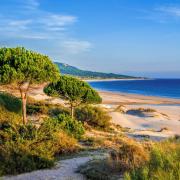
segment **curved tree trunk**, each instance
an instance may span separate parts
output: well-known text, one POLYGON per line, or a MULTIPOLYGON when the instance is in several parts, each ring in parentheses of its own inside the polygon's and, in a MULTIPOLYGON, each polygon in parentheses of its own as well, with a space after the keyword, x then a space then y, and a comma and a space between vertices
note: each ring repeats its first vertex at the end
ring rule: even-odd
POLYGON ((19 87, 21 95, 22 103, 22 112, 23 120, 23 124, 27 124, 27 119, 26 110, 27 98, 27 94, 29 86, 29 82, 24 82, 26 83, 22 83, 19 87))
POLYGON ((27 92, 22 92, 21 90, 22 107, 22 112, 23 120, 23 124, 26 124, 27 122, 26 111, 27 97, 27 92))
POLYGON ((74 118, 74 108, 72 104, 71 105, 71 117, 74 118))

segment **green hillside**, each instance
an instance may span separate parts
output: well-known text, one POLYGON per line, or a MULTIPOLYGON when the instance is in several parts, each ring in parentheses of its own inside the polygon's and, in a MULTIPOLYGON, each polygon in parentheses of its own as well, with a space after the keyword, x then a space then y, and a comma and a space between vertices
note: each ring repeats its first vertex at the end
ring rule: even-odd
POLYGON ((69 64, 60 63, 56 62, 56 63, 58 66, 62 74, 70 75, 79 77, 84 78, 95 78, 99 79, 101 78, 106 79, 110 78, 111 79, 121 79, 132 78, 136 78, 136 77, 124 75, 117 74, 111 73, 107 73, 97 72, 82 70, 77 68, 73 66, 67 65, 69 64))

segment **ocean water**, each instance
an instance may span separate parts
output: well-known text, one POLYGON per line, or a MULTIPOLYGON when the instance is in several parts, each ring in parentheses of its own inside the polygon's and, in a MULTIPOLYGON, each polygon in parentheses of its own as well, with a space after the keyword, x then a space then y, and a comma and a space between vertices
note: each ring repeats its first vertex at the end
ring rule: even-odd
POLYGON ((113 80, 107 81, 92 81, 88 83, 94 88, 98 90, 101 90, 113 92, 118 92, 136 94, 152 96, 165 97, 171 98, 180 99, 180 79, 154 79, 150 80, 121 80, 111 81, 113 80))

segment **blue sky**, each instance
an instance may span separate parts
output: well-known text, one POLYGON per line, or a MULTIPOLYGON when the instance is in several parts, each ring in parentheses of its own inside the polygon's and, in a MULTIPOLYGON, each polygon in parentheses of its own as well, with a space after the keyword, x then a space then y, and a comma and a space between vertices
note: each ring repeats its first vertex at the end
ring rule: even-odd
POLYGON ((124 0, 25 0, 1 0, 0 11, 0 46, 6 46, 10 47, 19 46, 24 46, 27 48, 44 53, 51 57, 54 61, 64 62, 85 69, 107 72, 123 73, 132 75, 156 77, 180 77, 180 1, 178 0, 124 0))

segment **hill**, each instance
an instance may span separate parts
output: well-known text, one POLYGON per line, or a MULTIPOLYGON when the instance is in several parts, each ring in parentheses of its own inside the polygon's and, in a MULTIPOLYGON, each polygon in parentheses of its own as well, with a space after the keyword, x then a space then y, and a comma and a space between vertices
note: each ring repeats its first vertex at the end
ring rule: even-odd
POLYGON ((68 65, 68 64, 61 63, 55 62, 55 64, 57 64, 62 74, 70 75, 79 77, 84 78, 88 78, 105 79, 123 79, 132 78, 136 78, 136 77, 125 75, 118 74, 112 73, 93 72, 93 71, 82 70, 76 67, 68 65))

